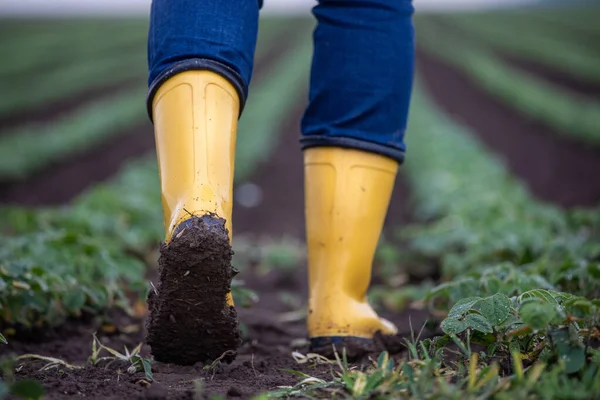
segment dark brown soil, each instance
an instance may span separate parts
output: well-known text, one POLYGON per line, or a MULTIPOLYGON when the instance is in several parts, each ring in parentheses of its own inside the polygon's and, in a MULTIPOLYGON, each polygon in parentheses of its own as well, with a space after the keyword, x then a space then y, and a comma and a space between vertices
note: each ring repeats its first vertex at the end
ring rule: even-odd
POLYGON ((145 84, 142 76, 142 80, 133 81, 117 82, 100 87, 88 89, 67 98, 62 98, 48 102, 49 104, 43 106, 32 110, 19 111, 6 115, 0 117, 0 135, 8 133, 14 128, 25 125, 40 125, 49 123, 73 112, 84 104, 94 100, 107 99, 119 92, 125 92, 145 84))
POLYGON ((159 277, 157 285, 150 290, 148 296, 147 343, 151 348, 152 354, 157 361, 188 365, 201 361, 210 361, 223 357, 223 362, 229 362, 235 359, 237 347, 241 344, 236 311, 227 304, 226 298, 231 289, 231 281, 237 272, 232 265, 232 251, 224 219, 205 214, 187 221, 184 226, 178 227, 170 243, 161 245, 159 261, 159 277))
MULTIPOLYGON (((109 141, 93 147, 82 153, 62 160, 58 163, 47 167, 43 172, 21 181, 0 182, 0 204, 16 204, 24 206, 40 206, 66 204, 87 188, 114 176, 128 160, 134 159, 154 152, 155 144, 153 129, 149 121, 143 121, 140 125, 128 128, 126 132, 117 135, 109 141)), ((52 116, 56 117, 92 98, 81 95, 52 105, 36 111, 33 116, 23 114, 9 117, 7 124, 20 124, 24 122, 47 121, 51 123, 52 116)), ((253 78, 253 83, 265 78, 270 69, 289 48, 289 43, 285 38, 274 43, 262 57, 256 61, 256 71, 253 78)), ((106 87, 102 91, 94 92, 95 97, 114 94, 118 87, 106 87)), ((0 131, 3 126, 4 119, 0 119, 0 131)), ((86 93, 90 97, 93 93, 86 93)))
POLYGON ((600 150, 591 148, 581 143, 562 136, 552 128, 526 118, 510 107, 490 97, 475 85, 466 75, 423 52, 418 52, 418 69, 424 80, 426 88, 439 106, 456 120, 468 126, 477 137, 493 151, 503 158, 512 172, 525 181, 532 193, 539 198, 567 207, 578 206, 596 206, 600 200, 600 180, 596 178, 600 175, 600 150))
MULTIPOLYGON (((207 398, 211 395, 219 395, 229 398, 249 398, 255 394, 275 389, 279 386, 294 386, 301 378, 285 370, 295 370, 329 380, 337 367, 298 364, 290 354, 296 350, 306 355, 308 351, 305 323, 300 311, 305 307, 306 282, 303 267, 295 271, 272 270, 266 273, 252 270, 243 271, 240 275, 249 288, 256 290, 260 295, 260 301, 250 309, 238 308, 243 335, 243 344, 238 350, 237 358, 231 364, 219 363, 212 368, 207 364, 199 363, 189 366, 180 366, 154 361, 152 365, 154 381, 149 387, 142 373, 130 374, 126 372, 129 365, 125 362, 108 365, 104 362, 95 367, 90 365, 81 370, 70 370, 64 367, 40 371, 46 363, 41 361, 22 361, 17 364, 23 366, 16 375, 18 379, 26 377, 40 380, 48 393, 47 399, 59 399, 76 396, 97 399, 134 399, 138 398, 171 399, 193 399, 196 386, 202 387, 202 398, 207 398), (301 299, 299 306, 283 300, 294 295, 301 299)), ((92 333, 97 332, 102 343, 124 353, 124 345, 130 350, 143 341, 145 332, 143 320, 128 317, 119 313, 113 313, 105 318, 85 321, 72 321, 55 332, 49 332, 30 341, 10 340, 9 345, 0 347, 0 356, 12 353, 19 355, 29 353, 57 357, 77 365, 84 365, 92 352, 92 333), (106 321, 114 321, 114 327, 106 321)), ((428 314, 420 310, 409 309, 401 313, 393 315, 391 319, 399 326, 401 334, 385 345, 394 354, 401 356, 405 349, 400 342, 402 338, 410 336, 409 320, 417 332, 424 324, 428 314)), ((150 356, 148 346, 144 346, 141 353, 146 357, 150 356)), ((368 359, 364 357, 357 365, 367 363, 368 359)), ((430 331, 425 331, 423 337, 430 335, 430 331)))
MULTIPOLYGON (((551 85, 559 87, 576 96, 581 96, 596 100, 600 97, 600 84, 596 82, 586 82, 585 78, 576 76, 566 72, 558 70, 533 59, 527 59, 516 56, 498 46, 490 45, 501 59, 511 66, 527 73, 538 77, 546 81, 551 85)), ((443 29, 469 42, 474 42, 480 44, 486 45, 485 40, 475 36, 466 29, 449 22, 442 17, 431 17, 437 26, 443 27, 443 29)))
POLYGON ((138 156, 154 152, 155 140, 149 121, 136 127, 127 129, 127 133, 117 134, 114 138, 83 153, 62 161, 58 164, 50 166, 42 172, 25 181, 11 182, 0 182, 0 204, 17 204, 23 206, 57 205, 66 203, 87 188, 108 179, 118 172, 126 162, 138 156))
MULTIPOLYGON (((337 366, 298 364, 291 355, 296 350, 305 355, 309 350, 305 322, 307 291, 307 273, 305 264, 293 269, 266 270, 261 265, 243 269, 239 276, 249 289, 255 290, 261 298, 250 309, 237 306, 243 342, 234 361, 230 364, 223 362, 213 366, 200 363, 189 366, 180 366, 153 361, 152 366, 154 381, 149 387, 142 373, 128 374, 126 363, 85 367, 81 370, 70 370, 63 367, 41 372, 42 362, 20 362, 23 366, 17 374, 18 378, 28 377, 40 380, 48 392, 48 400, 74 396, 103 399, 107 398, 122 399, 148 398, 161 399, 193 399, 198 387, 202 398, 219 395, 229 398, 249 398, 255 394, 298 383, 303 378, 286 371, 295 370, 320 378, 330 379, 337 366)), ((299 134, 299 120, 304 104, 300 103, 282 128, 284 133, 273 155, 250 180, 264 189, 264 201, 256 208, 244 208, 236 205, 234 211, 236 232, 262 234, 271 237, 286 235, 302 238, 304 230, 303 205, 303 178, 301 153, 298 142, 299 134), (283 224, 288 217, 297 225, 283 224)), ((0 347, 0 354, 11 352, 18 354, 32 353, 61 358, 82 366, 91 353, 92 333, 98 330, 100 341, 110 347, 122 351, 124 345, 130 350, 145 339, 146 332, 143 320, 119 315, 111 315, 99 321, 70 321, 57 332, 21 341, 11 339, 9 345, 0 347), (105 320, 114 321, 115 329, 105 320)), ((407 309, 401 313, 382 310, 383 316, 395 323, 400 331, 398 336, 378 339, 376 350, 386 348, 393 354, 400 356, 406 351, 401 341, 423 327, 429 315, 421 309, 407 309)), ((407 216, 404 184, 398 184, 389 218, 397 221, 407 216)), ((199 291, 187 294, 175 293, 174 297, 194 303, 199 296, 199 291)), ((190 338, 204 322, 197 321, 197 325, 190 327, 190 338)), ((141 352, 145 357, 150 357, 150 347, 144 344, 141 352)), ((185 275, 188 269, 176 266, 176 275, 185 275)), ((183 302, 180 312, 187 312, 189 305, 183 302)), ((366 364, 369 358, 363 357, 356 365, 366 364)), ((218 293, 221 297, 226 289, 225 283, 218 293)), ((432 332, 424 330, 422 337, 430 336, 432 332)), ((162 337, 167 347, 173 344, 162 337)), ((197 343, 190 343, 189 348, 197 348, 197 343)))
POLYGON ((600 98, 600 84, 593 82, 586 82, 581 78, 572 75, 552 68, 535 61, 522 59, 513 56, 503 55, 500 57, 510 65, 525 72, 541 78, 551 84, 559 87, 576 96, 584 96, 591 100, 596 100, 600 98))

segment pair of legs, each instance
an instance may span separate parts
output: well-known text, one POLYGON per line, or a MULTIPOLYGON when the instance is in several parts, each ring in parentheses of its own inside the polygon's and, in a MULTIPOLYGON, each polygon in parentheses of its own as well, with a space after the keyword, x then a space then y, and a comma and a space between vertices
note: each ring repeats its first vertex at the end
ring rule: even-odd
MULTIPOLYGON (((165 244, 161 250, 161 276, 157 290, 151 291, 148 341, 157 360, 188 363, 214 358, 238 345, 239 339, 229 284, 235 272, 230 266, 232 192, 237 124, 248 96, 258 27, 259 0, 153 0, 149 41, 149 84, 148 109, 155 127, 166 232, 165 244)), ((328 352, 332 344, 368 346, 376 332, 393 335, 397 329, 389 322, 379 318, 366 301, 374 252, 382 229, 398 166, 404 158, 404 140, 414 68, 413 6, 411 0, 320 0, 312 11, 319 22, 315 32, 309 103, 302 122, 301 147, 304 153, 306 216, 310 291, 308 329, 313 351, 328 352)))

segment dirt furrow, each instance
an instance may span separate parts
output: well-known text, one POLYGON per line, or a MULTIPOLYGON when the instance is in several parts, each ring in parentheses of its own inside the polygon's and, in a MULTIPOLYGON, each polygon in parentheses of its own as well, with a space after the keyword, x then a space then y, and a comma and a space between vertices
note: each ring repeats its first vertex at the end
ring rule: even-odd
POLYGON ((600 171, 600 150, 591 148, 579 142, 564 137, 550 127, 524 117, 515 110, 491 97, 473 83, 466 75, 423 52, 418 52, 418 70, 424 79, 426 88, 440 107, 459 122, 467 126, 494 152, 503 158, 512 172, 526 183, 533 194, 540 198, 566 207, 579 206, 596 206, 600 200, 600 182, 597 178, 600 171))
MULTIPOLYGON (((550 85, 558 87, 575 96, 586 97, 593 100, 597 100, 600 96, 600 84, 593 82, 586 82, 584 77, 579 77, 557 69, 532 59, 525 59, 490 43, 489 47, 494 50, 494 54, 508 65, 526 73, 536 76, 545 81, 550 85)), ((451 23, 443 18, 437 17, 431 17, 437 26, 441 27, 456 36, 462 41, 487 47, 485 40, 471 33, 466 29, 451 23)))
MULTIPOLYGON (((117 368, 124 372, 128 366, 115 363, 107 369, 89 366, 81 370, 41 371, 39 363, 26 363, 17 376, 34 378, 41 381, 48 391, 47 399, 57 399, 69 394, 97 398, 151 398, 194 399, 195 382, 202 377, 203 399, 216 394, 230 398, 239 397, 244 398, 285 385, 294 385, 299 381, 299 377, 284 370, 297 370, 314 376, 330 379, 330 366, 313 367, 296 363, 291 355, 292 351, 307 352, 306 330, 303 310, 306 306, 307 290, 307 274, 305 264, 292 269, 242 268, 239 278, 246 282, 246 286, 259 294, 260 300, 250 308, 237 307, 244 333, 244 342, 235 361, 229 365, 222 364, 210 369, 201 364, 185 367, 153 362, 154 382, 149 388, 141 380, 142 374, 117 374, 117 368)), ((305 95, 281 126, 281 139, 272 154, 249 180, 263 190, 263 202, 254 208, 244 208, 236 204, 234 211, 234 225, 236 233, 263 235, 273 238, 287 235, 302 239, 304 230, 303 203, 303 176, 302 157, 299 144, 299 122, 304 106, 305 95)), ((49 333, 32 341, 19 341, 11 339, 9 345, 0 348, 0 352, 31 353, 61 358, 76 363, 84 363, 91 352, 92 333, 98 328, 100 320, 86 322, 72 321, 53 333, 49 333)), ((131 349, 144 339, 143 321, 118 314, 112 318, 116 327, 100 333, 101 340, 111 347, 122 351, 124 345, 131 349)), ((427 313, 416 310, 407 310, 401 313, 386 315, 399 326, 401 334, 398 338, 409 336, 411 325, 418 330, 425 323, 427 313)), ((390 223, 407 214, 404 199, 407 195, 403 184, 399 184, 395 196, 397 201, 391 206, 390 223)), ((391 350, 396 353, 405 351, 396 339, 391 350)), ((148 355, 148 348, 144 347, 143 354, 148 355)))
POLYGON ((22 126, 33 126, 47 124, 52 124, 53 121, 72 113, 86 103, 103 99, 107 99, 120 92, 126 92, 144 85, 143 77, 139 80, 131 80, 115 82, 111 84, 86 90, 66 98, 61 98, 53 101, 49 101, 47 105, 43 107, 30 110, 25 110, 19 111, 0 117, 0 135, 7 134, 15 128, 22 126))
MULTIPOLYGON (((67 158, 56 164, 48 166, 46 170, 28 179, 21 181, 0 182, 0 204, 18 204, 28 206, 57 205, 67 203, 87 188, 98 182, 109 179, 129 160, 141 157, 154 151, 154 139, 152 127, 149 122, 141 121, 139 125, 127 128, 125 132, 116 135, 110 140, 73 157, 67 158)), ((266 77, 271 66, 284 56, 289 47, 289 41, 284 38, 279 40, 266 51, 257 61, 253 79, 253 83, 259 82, 266 77)), ((115 88, 106 88, 103 94, 107 96, 113 94, 115 88)), ((51 108, 43 113, 58 112, 51 108)), ((76 98, 72 104, 77 107, 76 98)), ((54 118, 50 113, 45 117, 54 118)))
POLYGON ((541 63, 512 56, 505 54, 501 54, 501 59, 511 66, 517 69, 540 78, 547 82, 548 84, 556 86, 566 91, 574 96, 585 97, 591 100, 597 101, 600 97, 600 84, 592 82, 587 82, 575 76, 552 68, 541 63))

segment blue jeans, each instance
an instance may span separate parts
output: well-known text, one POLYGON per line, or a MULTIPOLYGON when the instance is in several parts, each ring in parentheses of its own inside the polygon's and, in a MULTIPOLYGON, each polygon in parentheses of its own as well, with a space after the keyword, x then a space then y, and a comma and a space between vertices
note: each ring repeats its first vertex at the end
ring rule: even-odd
MULTIPOLYGON (((411 0, 320 0, 313 10, 318 22, 314 35, 314 46, 308 106, 302 121, 301 147, 330 146, 354 148, 381 154, 403 162, 405 150, 404 138, 413 80, 415 47, 412 15, 414 11, 411 0)), ((148 100, 150 116, 153 95, 163 82, 177 73, 194 69, 208 69, 221 74, 231 82, 238 92, 242 109, 248 95, 258 28, 258 16, 262 0, 153 0, 148 44, 149 86, 148 100)))

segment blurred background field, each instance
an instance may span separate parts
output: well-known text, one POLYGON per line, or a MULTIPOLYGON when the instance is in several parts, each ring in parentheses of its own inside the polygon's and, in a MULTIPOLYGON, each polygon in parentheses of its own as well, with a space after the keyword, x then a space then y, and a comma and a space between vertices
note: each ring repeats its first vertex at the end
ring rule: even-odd
MULTIPOLYGON (((417 68, 409 128, 407 161, 401 171, 378 254, 372 300, 410 336, 409 322, 430 320, 431 336, 463 344, 476 336, 486 345, 480 369, 497 359, 502 362, 493 380, 498 386, 481 385, 469 393, 481 395, 499 390, 540 396, 577 390, 584 396, 600 393, 599 315, 600 266, 600 5, 578 2, 539 1, 502 3, 475 1, 441 2, 416 0, 417 68), (458 302, 476 296, 485 299, 498 293, 511 299, 511 316, 496 324, 474 305, 459 316, 448 311, 458 302), (499 377, 518 376, 518 367, 510 360, 517 350, 528 365, 544 361, 550 371, 534 386, 515 378, 502 386, 499 377), (488 336, 492 331, 499 345, 491 351, 488 336), (454 319, 465 329, 452 332, 454 319), (570 359, 565 365, 556 361, 563 356, 570 359), (523 329, 517 340, 512 332, 523 329)), ((33 332, 75 324, 75 319, 100 317, 103 323, 122 329, 107 310, 122 309, 136 332, 106 339, 119 346, 142 338, 145 294, 155 266, 155 251, 163 232, 153 132, 145 109, 147 4, 133 2, 120 12, 107 1, 97 15, 57 2, 45 11, 53 18, 27 17, 18 10, 34 10, 34 2, 5 2, 0 12, 0 129, 0 331, 9 341, 0 354, 33 352, 85 362, 89 348, 76 356, 65 342, 51 350, 21 341, 33 332)), ((305 292, 302 160, 298 144, 299 120, 306 103, 313 23, 307 2, 273 3, 263 13, 249 101, 240 123, 235 181, 234 238, 236 266, 243 271, 233 290, 239 305, 253 306, 242 316, 247 342, 276 347, 266 333, 276 331, 281 352, 263 357, 287 357, 304 332, 305 292)), ((470 351, 461 353, 462 368, 454 367, 454 393, 468 392, 469 372, 463 367, 473 360, 470 351)), ((25 367, 23 374, 43 381, 49 378, 25 367)), ((71 346, 91 340, 88 332, 72 339, 71 346)), ((422 370, 422 379, 437 380, 435 373, 422 370)), ((159 378, 169 381, 169 374, 159 370, 159 378)), ((427 360, 420 349, 412 357, 427 360)), ((250 345, 241 356, 254 354, 250 345)), ((281 382, 294 386, 294 377, 281 382)), ((432 384, 429 394, 442 389, 432 384)))

